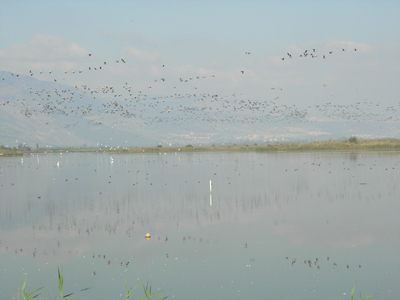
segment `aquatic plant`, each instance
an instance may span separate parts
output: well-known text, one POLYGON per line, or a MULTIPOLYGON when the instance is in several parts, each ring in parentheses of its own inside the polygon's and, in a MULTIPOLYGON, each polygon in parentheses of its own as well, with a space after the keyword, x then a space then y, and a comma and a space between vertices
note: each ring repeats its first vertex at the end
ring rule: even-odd
MULTIPOLYGON (((38 298, 41 295, 37 292, 43 288, 43 287, 40 288, 33 291, 34 292, 30 292, 27 290, 25 290, 26 282, 26 278, 21 289, 21 294, 24 300, 30 300, 38 298)), ((63 269, 58 268, 58 288, 60 295, 61 299, 66 299, 73 295, 75 293, 70 293, 66 295, 63 295, 64 280, 63 269)), ((52 299, 57 300, 57 297, 52 298, 49 294, 49 299, 51 300, 52 299)), ((79 291, 84 291, 92 288, 85 288, 79 291)), ((17 293, 17 299, 19 299, 19 293, 17 293)), ((69 298, 72 299, 78 300, 80 299, 74 298, 69 298)))
MULTIPOLYGON (((65 299, 70 299, 79 300, 79 299, 71 297, 74 293, 71 293, 64 295, 63 290, 64 284, 64 280, 63 269, 58 268, 58 289, 60 296, 60 300, 65 299)), ((21 295, 23 300, 44 299, 46 298, 38 298, 41 294, 37 292, 39 292, 43 287, 37 289, 31 292, 26 289, 26 278, 21 289, 21 295)), ((149 300, 159 295, 163 290, 153 293, 152 292, 151 286, 148 282, 146 285, 143 285, 143 288, 145 296, 137 300, 149 300)), ((134 288, 128 289, 127 283, 125 280, 125 292, 126 300, 130 300, 129 299, 131 295, 142 282, 138 283, 134 288)), ((80 292, 94 288, 93 287, 85 288, 80 290, 80 292)), ((57 297, 52 298, 49 294, 48 299, 51 300, 57 300, 57 297)), ((19 290, 16 296, 17 300, 21 299, 19 298, 19 290)), ((164 300, 168 297, 163 297, 158 300, 164 300)))
MULTIPOLYGON (((362 296, 361 291, 360 292, 360 300, 365 300, 375 296, 376 294, 371 295, 366 297, 362 296)), ((355 291, 356 285, 354 285, 353 290, 352 289, 350 300, 353 300, 354 293, 355 291)))
MULTIPOLYGON (((161 290, 161 291, 154 293, 152 293, 151 288, 151 287, 148 282, 147 285, 143 285, 145 296, 137 300, 143 300, 147 299, 149 300, 155 297, 164 291, 161 290)), ((125 281, 126 296, 126 300, 129 300, 130 295, 131 295, 136 288, 141 284, 141 282, 139 283, 133 288, 129 290, 128 290, 127 286, 127 282, 125 281)), ((163 300, 169 297, 167 296, 162 298, 159 300, 163 300)))
MULTIPOLYGON (((61 298, 60 299, 68 298, 69 297, 73 295, 75 293, 70 293, 66 295, 63 295, 63 290, 64 280, 63 269, 61 269, 61 273, 59 268, 58 267, 58 287, 61 298)), ((79 291, 84 291, 92 288, 85 288, 79 291)), ((55 296, 54 300, 58 299, 55 296)), ((50 297, 49 295, 49 299, 53 299, 50 297)), ((74 298, 72 299, 77 299, 75 298, 74 298)))
MULTIPOLYGON (((24 300, 29 300, 37 298, 40 294, 37 294, 37 293, 41 288, 35 290, 31 292, 30 292, 27 290, 25 290, 26 282, 26 278, 21 289, 22 296, 24 300)), ((17 295, 17 299, 19 299, 18 294, 17 295)))

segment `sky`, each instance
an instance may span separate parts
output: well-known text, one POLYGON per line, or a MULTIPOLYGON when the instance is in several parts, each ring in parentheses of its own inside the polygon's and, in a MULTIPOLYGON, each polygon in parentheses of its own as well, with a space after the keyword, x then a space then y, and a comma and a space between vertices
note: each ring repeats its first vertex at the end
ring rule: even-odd
MULTIPOLYGON (((274 101, 283 106, 317 108, 326 105, 368 105, 368 113, 373 112, 372 107, 382 110, 400 108, 400 57, 400 1, 189 1, 39 1, 2 0, 0 14, 0 71, 29 75, 35 78, 79 87, 86 86, 96 89, 112 86, 123 95, 127 86, 136 94, 144 93, 149 97, 166 97, 172 95, 208 94, 253 101, 274 101)), ((324 121, 323 115, 314 114, 309 119, 324 121)), ((393 126, 398 129, 393 133, 400 135, 398 121, 393 126)))

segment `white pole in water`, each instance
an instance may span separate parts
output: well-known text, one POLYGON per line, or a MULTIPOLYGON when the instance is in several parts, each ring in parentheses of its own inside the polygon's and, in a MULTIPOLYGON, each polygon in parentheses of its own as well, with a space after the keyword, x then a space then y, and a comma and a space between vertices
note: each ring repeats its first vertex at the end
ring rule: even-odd
POLYGON ((210 206, 212 206, 212 182, 210 179, 210 206))
POLYGON ((212 194, 212 181, 210 179, 210 194, 212 194))

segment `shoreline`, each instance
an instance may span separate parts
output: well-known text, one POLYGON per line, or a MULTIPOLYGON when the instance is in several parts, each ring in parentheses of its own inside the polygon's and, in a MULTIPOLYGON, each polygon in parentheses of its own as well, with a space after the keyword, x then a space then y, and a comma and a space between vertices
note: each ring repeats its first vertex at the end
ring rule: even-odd
POLYGON ((300 142, 292 143, 281 143, 277 142, 273 144, 259 145, 227 145, 195 146, 189 145, 178 147, 164 147, 160 146, 152 147, 124 148, 71 148, 63 147, 51 149, 42 149, 26 151, 7 149, 0 149, 0 157, 21 156, 25 153, 48 153, 71 152, 98 152, 121 153, 159 153, 182 152, 206 152, 215 151, 250 152, 266 152, 289 151, 332 150, 400 150, 400 139, 385 139, 359 140, 350 138, 349 140, 339 141, 316 141, 305 143, 300 142))

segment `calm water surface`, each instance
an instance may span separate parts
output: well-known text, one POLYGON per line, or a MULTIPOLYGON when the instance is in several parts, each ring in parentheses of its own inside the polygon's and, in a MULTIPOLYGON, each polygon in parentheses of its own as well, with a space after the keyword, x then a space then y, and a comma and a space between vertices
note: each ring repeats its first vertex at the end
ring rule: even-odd
MULTIPOLYGON (((400 192, 399 188, 400 152, 335 152, 263 153, 182 153, 121 155, 72 153, 28 155, 22 157, 0 158, 0 299, 13 299, 26 278, 30 290, 47 285, 53 298, 57 292, 57 268, 63 266, 64 272, 65 292, 74 292, 87 287, 97 287, 74 295, 81 299, 122 299, 126 281, 131 288, 141 281, 151 283, 153 290, 165 290, 161 295, 174 299, 349 299, 354 283, 366 295, 379 293, 378 299, 398 299, 400 294, 400 192), (151 240, 144 239, 146 232, 151 234, 151 240), (213 184, 210 196, 210 179, 213 184)), ((133 295, 135 299, 144 295, 139 288, 133 295)))

